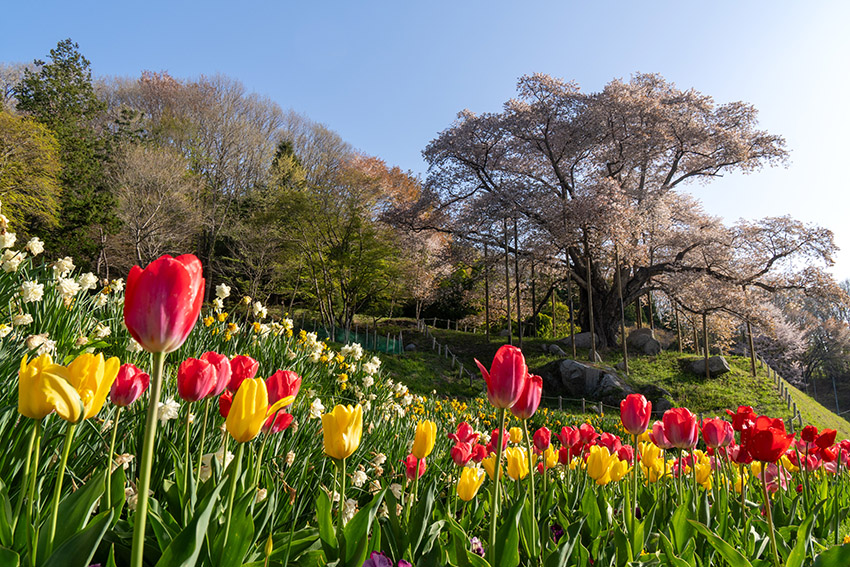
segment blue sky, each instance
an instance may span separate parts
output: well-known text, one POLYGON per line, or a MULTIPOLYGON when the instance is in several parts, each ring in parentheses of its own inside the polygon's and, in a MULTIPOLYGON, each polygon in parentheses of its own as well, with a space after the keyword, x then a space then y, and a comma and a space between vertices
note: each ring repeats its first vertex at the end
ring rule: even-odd
POLYGON ((689 2, 543 1, 511 2, 470 0, 369 2, 197 2, 156 0, 143 3, 40 1, 38 14, 21 2, 4 7, 0 30, 0 62, 16 62, 44 58, 60 39, 71 37, 91 62, 95 75, 138 76, 143 70, 164 71, 181 78, 220 73, 242 80, 246 87, 329 126, 358 149, 421 175, 425 173, 420 151, 466 107, 476 112, 496 111, 514 94, 517 77, 538 71, 578 82, 585 91, 596 91, 613 78, 627 78, 635 72, 658 72, 684 89, 693 87, 721 103, 740 99, 758 107, 762 128, 786 137, 791 154, 791 166, 747 175, 734 175, 690 190, 703 201, 707 211, 729 221, 787 214, 832 229, 841 248, 833 272, 839 280, 850 277, 850 200, 844 164, 850 161, 848 87, 850 2, 737 1, 689 2))

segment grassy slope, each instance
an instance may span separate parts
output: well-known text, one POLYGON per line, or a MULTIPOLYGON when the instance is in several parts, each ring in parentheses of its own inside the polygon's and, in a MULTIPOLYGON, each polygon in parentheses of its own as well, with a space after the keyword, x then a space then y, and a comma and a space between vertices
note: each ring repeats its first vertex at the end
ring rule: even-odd
MULTIPOLYGON (((682 367, 696 355, 676 352, 663 352, 655 357, 630 357, 630 380, 636 387, 653 384, 672 392, 674 405, 688 406, 692 411, 709 415, 722 414, 724 409, 750 404, 760 413, 788 418, 791 413, 781 399, 773 382, 763 369, 759 369, 755 380, 750 375, 749 359, 727 355, 732 371, 720 377, 709 379, 691 374, 682 367)), ((483 390, 483 382, 476 378, 471 386, 466 376, 460 379, 457 369, 452 370, 451 362, 430 349, 432 341, 421 334, 405 331, 405 343, 414 342, 418 347, 417 351, 394 356, 384 355, 384 368, 416 393, 429 394, 435 390, 440 396, 461 397, 473 397, 483 390)), ((488 368, 496 350, 507 341, 502 337, 492 337, 489 344, 483 335, 439 329, 431 331, 439 342, 448 345, 467 369, 474 369, 474 359, 478 357, 488 368)), ((804 424, 813 424, 820 428, 832 428, 838 430, 839 438, 850 438, 850 423, 825 408, 801 391, 792 388, 791 394, 802 415, 804 424)), ((543 353, 543 345, 551 344, 551 340, 533 338, 524 340, 523 349, 529 367, 534 370, 561 358, 543 353)), ((621 352, 610 352, 605 355, 603 366, 613 366, 622 359, 621 352)), ((587 352, 579 350, 577 360, 587 359, 587 352)), ((569 345, 560 345, 569 354, 569 345)))

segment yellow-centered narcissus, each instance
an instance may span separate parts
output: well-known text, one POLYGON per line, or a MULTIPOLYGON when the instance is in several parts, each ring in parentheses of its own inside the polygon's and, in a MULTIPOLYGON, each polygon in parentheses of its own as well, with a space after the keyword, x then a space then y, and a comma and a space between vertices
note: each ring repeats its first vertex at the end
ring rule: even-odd
POLYGON ((19 372, 19 395, 18 410, 21 415, 34 419, 40 420, 55 410, 65 420, 77 422, 84 411, 84 407, 79 395, 72 385, 67 381, 68 371, 64 366, 53 363, 52 359, 48 353, 35 358, 29 363, 26 354, 22 359, 19 372))
POLYGON ((81 419, 88 419, 96 415, 102 407, 120 368, 120 361, 116 356, 105 360, 102 353, 97 354, 83 353, 74 359, 67 367, 67 379, 77 392, 82 400, 85 410, 81 419))
POLYGON ((424 459, 431 453, 434 447, 435 443, 437 428, 436 423, 430 420, 426 420, 418 423, 416 430, 412 453, 417 459, 424 459))
POLYGON ((268 406, 268 394, 265 382, 262 378, 244 378, 233 398, 232 404, 226 419, 226 427, 229 434, 238 442, 242 443, 250 441, 258 435, 263 425, 268 417, 292 402, 295 396, 290 396, 280 399, 272 405, 268 406))
POLYGON ((341 460, 350 456, 359 446, 362 434, 362 406, 336 405, 331 412, 322 415, 323 436, 325 453, 334 459, 341 460))

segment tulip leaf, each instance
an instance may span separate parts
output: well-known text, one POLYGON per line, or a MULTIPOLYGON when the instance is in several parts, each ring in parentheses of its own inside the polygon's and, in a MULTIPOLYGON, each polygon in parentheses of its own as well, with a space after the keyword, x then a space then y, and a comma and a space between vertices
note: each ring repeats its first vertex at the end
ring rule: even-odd
POLYGON ((495 563, 500 567, 517 567, 520 561, 519 552, 519 522, 524 503, 523 500, 518 500, 512 507, 507 514, 503 516, 503 522, 496 535, 496 542, 490 542, 494 547, 495 555, 491 556, 496 559, 495 563))
POLYGON ((19 567, 20 558, 18 554, 11 550, 4 547, 0 547, 0 565, 7 567, 19 567))
POLYGON ((57 547, 42 567, 88 567, 97 549, 113 518, 113 511, 109 510, 98 515, 89 522, 86 528, 74 534, 57 547))
POLYGON ((689 567, 688 563, 675 555, 672 545, 670 541, 663 532, 659 532, 659 538, 666 562, 669 567, 689 567))
POLYGON ((470 550, 470 539, 460 524, 456 522, 453 518, 447 516, 446 523, 453 543, 456 559, 456 563, 457 567, 489 567, 489 563, 483 558, 470 550))
POLYGON ((802 567, 806 556, 806 550, 811 540, 815 517, 824 503, 820 502, 815 508, 806 518, 799 527, 797 531, 797 540, 795 545, 788 556, 786 563, 786 567, 802 567))
POLYGON ((234 505, 231 517, 231 524, 227 546, 223 546, 223 541, 225 530, 220 530, 213 549, 217 567, 240 567, 249 549, 254 541, 255 532, 253 518, 249 508, 255 497, 255 491, 250 491, 237 501, 234 505))
POLYGON ((417 503, 412 515, 411 522, 408 528, 411 555, 414 559, 414 565, 419 556, 419 548, 422 542, 429 524, 432 514, 436 490, 436 481, 432 480, 428 485, 424 493, 417 503))
POLYGON ((527 556, 532 557, 539 557, 541 550, 540 535, 538 525, 536 519, 532 517, 531 506, 525 506, 521 517, 520 528, 520 537, 523 548, 527 556))
POLYGON ((343 564, 360 567, 366 559, 369 541, 370 531, 379 507, 388 488, 385 487, 373 497, 370 503, 356 513, 350 521, 344 526, 344 548, 342 556, 343 564))
POLYGON ((702 523, 692 520, 687 520, 696 530, 702 534, 721 556, 733 567, 752 567, 752 564, 734 547, 727 542, 716 535, 702 523))
POLYGON ((693 539, 694 533, 694 528, 688 523, 690 512, 690 494, 686 499, 675 511, 672 518, 671 527, 671 539, 677 552, 681 555, 689 540, 693 539))
POLYGON ((212 512, 216 507, 218 497, 225 484, 220 482, 215 490, 200 503, 194 515, 183 530, 175 537, 165 550, 156 565, 160 567, 192 567, 196 564, 202 548, 212 512))
MULTIPOLYGON (((81 488, 66 495, 60 503, 56 531, 53 543, 54 550, 63 542, 83 529, 91 516, 104 489, 104 480, 103 471, 95 473, 81 488)), ((43 529, 39 535, 39 557, 44 557, 47 544, 48 529, 43 529)))
POLYGON ((13 515, 9 501, 7 489, 2 480, 0 480, 0 545, 9 546, 13 545, 13 528, 15 521, 12 517, 13 515))
POLYGON ((845 567, 850 564, 850 544, 846 544, 833 547, 818 555, 814 562, 814 567, 845 567))
POLYGON ((330 500, 327 494, 324 490, 320 490, 316 503, 317 507, 317 519, 319 531, 319 536, 322 543, 322 546, 329 561, 337 558, 339 554, 337 538, 332 517, 330 500))
POLYGON ((585 521, 584 517, 581 520, 570 525, 566 529, 564 534, 559 541, 559 545, 557 549, 547 557, 544 563, 544 567, 561 567, 567 565, 577 543, 579 543, 581 530, 585 521))
POLYGON ((581 507, 581 511, 586 519, 591 538, 595 539, 600 535, 602 524, 602 517, 595 497, 592 490, 587 490, 582 498, 581 507))

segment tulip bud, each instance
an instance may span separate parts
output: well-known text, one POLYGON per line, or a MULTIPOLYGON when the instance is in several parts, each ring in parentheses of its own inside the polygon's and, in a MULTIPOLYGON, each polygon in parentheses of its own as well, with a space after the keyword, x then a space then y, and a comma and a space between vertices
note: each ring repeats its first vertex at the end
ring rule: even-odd
POLYGON ((362 406, 358 405, 354 407, 338 405, 330 412, 322 415, 324 450, 327 455, 338 460, 342 460, 350 456, 359 446, 362 434, 362 406))
POLYGON ((542 389, 542 377, 535 375, 529 375, 525 381, 525 386, 518 400, 511 408, 511 413, 520 420, 525 420, 530 419, 537 410, 541 401, 542 389))
POLYGON ((466 465, 472 457, 472 446, 468 443, 458 442, 450 449, 450 456, 456 465, 462 467, 466 465))
POLYGON ((417 459, 425 459, 432 452, 435 443, 437 427, 433 421, 426 420, 418 423, 416 430, 412 453, 417 459))
POLYGON ((620 403, 621 415, 621 421, 627 432, 633 435, 639 435, 647 430, 651 415, 652 404, 641 394, 630 394, 620 403))
POLYGON ((178 395, 184 400, 190 402, 196 402, 203 399, 213 391, 216 386, 217 380, 216 368, 209 361, 193 358, 188 358, 180 364, 177 376, 178 395))
POLYGON ((231 370, 230 359, 225 355, 212 352, 205 352, 199 358, 209 363, 215 368, 216 376, 215 386, 208 395, 211 397, 218 397, 222 394, 229 384, 231 379, 231 370))
POLYGON ((125 407, 131 404, 135 401, 149 388, 150 376, 142 371, 134 365, 128 363, 120 366, 118 373, 110 391, 110 399, 115 406, 125 407))
POLYGON ((402 461, 405 465, 407 479, 412 481, 422 477, 426 470, 426 459, 424 458, 418 459, 412 452, 402 461))
POLYGON ((484 471, 478 468, 469 467, 464 469, 462 472, 456 488, 458 496, 465 502, 471 501, 477 493, 484 480, 484 471))
POLYGON ((252 358, 244 355, 237 355, 230 360, 231 370, 231 380, 227 387, 231 392, 236 393, 245 379, 253 379, 256 375, 259 369, 259 363, 252 358))
POLYGON ((489 372, 477 359, 475 361, 484 378, 487 385, 488 399, 494 407, 502 409, 509 409, 515 404, 522 394, 528 375, 527 367, 521 350, 511 345, 504 345, 498 349, 489 372))
POLYGON ((538 429, 533 435, 533 442, 536 450, 542 452, 546 450, 550 446, 551 442, 551 431, 544 426, 538 429))
POLYGON ((219 397, 218 402, 220 415, 226 419, 230 411, 233 399, 233 394, 229 390, 226 391, 219 397))

